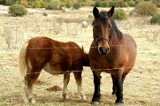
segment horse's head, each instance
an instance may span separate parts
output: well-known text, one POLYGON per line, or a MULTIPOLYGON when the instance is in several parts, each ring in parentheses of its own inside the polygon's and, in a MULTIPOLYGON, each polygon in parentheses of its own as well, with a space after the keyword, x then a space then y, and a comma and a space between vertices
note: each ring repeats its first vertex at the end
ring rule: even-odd
POLYGON ((94 6, 93 12, 94 18, 95 18, 93 22, 93 37, 95 42, 96 42, 98 49, 99 53, 103 55, 106 55, 110 50, 109 42, 111 38, 111 31, 110 31, 112 27, 112 24, 110 19, 112 16, 114 12, 114 5, 108 12, 104 11, 99 12, 99 10, 95 7, 94 6))

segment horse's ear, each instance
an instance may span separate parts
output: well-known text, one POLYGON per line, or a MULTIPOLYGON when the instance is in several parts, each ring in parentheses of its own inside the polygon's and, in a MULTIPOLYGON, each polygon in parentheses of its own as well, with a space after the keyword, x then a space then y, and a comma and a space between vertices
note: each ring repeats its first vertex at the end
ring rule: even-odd
POLYGON ((112 7, 108 12, 108 16, 109 18, 112 17, 112 16, 114 12, 114 6, 112 6, 112 7))
POLYGON ((98 18, 99 16, 99 11, 95 6, 93 9, 93 14, 95 18, 98 18))

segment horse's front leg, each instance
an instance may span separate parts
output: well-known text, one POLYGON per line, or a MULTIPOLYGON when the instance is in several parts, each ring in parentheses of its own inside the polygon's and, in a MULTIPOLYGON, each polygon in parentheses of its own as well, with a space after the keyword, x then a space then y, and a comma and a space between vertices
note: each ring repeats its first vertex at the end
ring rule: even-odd
POLYGON ((111 75, 112 81, 113 86, 112 87, 113 92, 112 93, 113 97, 115 95, 116 96, 117 89, 115 85, 115 77, 112 73, 111 75))
POLYGON ((67 99, 68 99, 67 90, 67 86, 69 82, 70 78, 70 72, 69 74, 68 72, 64 74, 63 84, 62 97, 64 100, 67 99))
POLYGON ((95 71, 91 71, 93 72, 94 80, 94 92, 92 100, 92 102, 90 103, 95 104, 99 104, 100 100, 99 102, 101 94, 100 93, 100 87, 101 79, 101 75, 100 77, 101 72, 95 71))
POLYGON ((77 84, 77 89, 79 94, 84 101, 86 98, 87 97, 83 94, 82 87, 82 80, 81 73, 83 72, 74 72, 74 76, 77 84))
POLYGON ((116 95, 117 98, 115 102, 117 104, 121 103, 119 104, 123 103, 123 85, 124 77, 123 79, 121 72, 122 74, 123 70, 118 70, 118 73, 114 76, 115 82, 115 86, 117 90, 116 93, 116 95))

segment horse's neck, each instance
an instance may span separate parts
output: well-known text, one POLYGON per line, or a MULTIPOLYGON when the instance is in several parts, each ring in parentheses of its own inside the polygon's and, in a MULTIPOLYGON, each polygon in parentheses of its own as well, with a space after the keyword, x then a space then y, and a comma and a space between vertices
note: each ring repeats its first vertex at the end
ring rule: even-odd
POLYGON ((117 46, 122 44, 123 37, 122 39, 119 39, 117 34, 115 32, 114 35, 112 39, 110 41, 109 45, 116 45, 117 46))

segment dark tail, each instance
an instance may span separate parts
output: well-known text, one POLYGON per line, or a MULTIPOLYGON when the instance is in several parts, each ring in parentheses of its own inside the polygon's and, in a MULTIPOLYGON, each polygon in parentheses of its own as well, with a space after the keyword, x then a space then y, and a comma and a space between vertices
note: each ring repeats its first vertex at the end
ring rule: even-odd
POLYGON ((89 57, 88 59, 88 55, 89 54, 85 53, 85 59, 83 63, 83 66, 90 66, 89 57))

